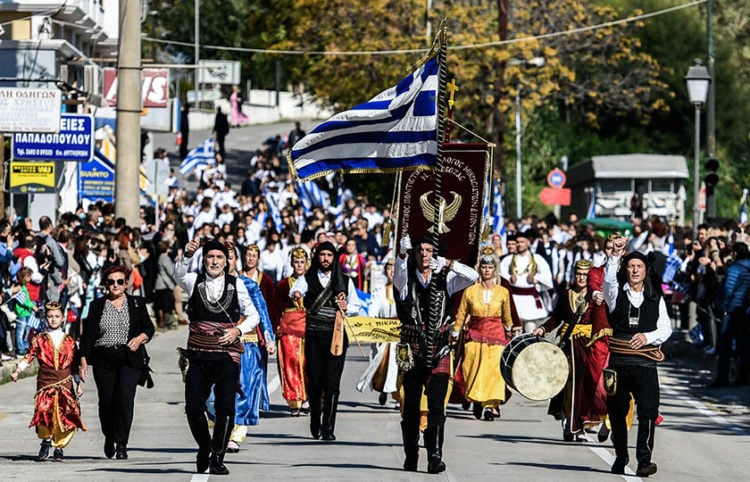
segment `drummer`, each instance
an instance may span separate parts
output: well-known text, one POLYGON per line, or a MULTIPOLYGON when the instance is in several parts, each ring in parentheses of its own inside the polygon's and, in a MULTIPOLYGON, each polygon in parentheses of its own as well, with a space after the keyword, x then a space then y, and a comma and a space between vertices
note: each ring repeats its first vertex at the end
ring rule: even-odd
POLYGON ((601 423, 600 434, 600 441, 607 440, 608 430, 604 422, 607 413, 606 394, 602 380, 602 374, 609 356, 608 337, 611 333, 608 323, 605 305, 593 302, 591 293, 587 286, 592 263, 588 260, 578 260, 574 267, 574 286, 566 291, 566 296, 560 296, 550 318, 531 333, 536 336, 542 336, 562 326, 557 334, 560 346, 567 355, 569 366, 569 377, 565 388, 550 401, 548 413, 563 422, 563 439, 567 441, 588 441, 584 428, 601 423))
POLYGON ((615 374, 604 378, 608 396, 608 409, 616 458, 611 470, 614 474, 623 474, 629 461, 626 418, 632 396, 637 407, 638 423, 636 454, 638 464, 636 474, 641 477, 647 477, 657 472, 657 466, 652 460, 656 422, 659 412, 659 387, 657 363, 664 358, 659 346, 671 336, 672 330, 671 323, 660 287, 660 278, 651 279, 651 266, 646 256, 639 252, 631 252, 623 258, 619 278, 626 280, 619 284, 617 269, 622 250, 619 245, 608 262, 604 282, 604 294, 609 310, 609 318, 613 333, 610 339, 610 359, 607 375, 615 374))
POLYGON ((473 402, 475 418, 491 421, 500 416, 499 406, 508 400, 506 385, 500 372, 500 360, 503 349, 510 339, 513 322, 511 311, 511 300, 509 290, 502 286, 498 273, 498 261, 493 247, 489 246, 482 250, 479 262, 479 282, 467 288, 463 293, 451 334, 454 339, 463 331, 464 351, 461 367, 465 388, 466 401, 473 402))
POLYGON ((427 472, 435 474, 445 471, 446 467, 442 459, 442 446, 444 438, 445 412, 445 402, 450 378, 453 373, 448 338, 453 309, 451 299, 453 295, 476 282, 478 276, 476 271, 462 263, 437 256, 432 241, 426 236, 418 238, 412 248, 411 238, 407 235, 399 241, 399 254, 395 262, 393 282, 397 313, 402 325, 401 340, 399 347, 399 364, 403 374, 403 385, 404 395, 401 427, 405 456, 404 471, 417 471, 419 451, 420 419, 420 402, 423 390, 427 398, 428 411, 427 426, 424 432, 424 444, 428 454, 427 472), (434 300, 439 302, 438 318, 433 321, 430 316, 431 304, 434 300), (428 353, 426 345, 434 348, 428 353), (426 338, 434 332, 432 340, 426 338))

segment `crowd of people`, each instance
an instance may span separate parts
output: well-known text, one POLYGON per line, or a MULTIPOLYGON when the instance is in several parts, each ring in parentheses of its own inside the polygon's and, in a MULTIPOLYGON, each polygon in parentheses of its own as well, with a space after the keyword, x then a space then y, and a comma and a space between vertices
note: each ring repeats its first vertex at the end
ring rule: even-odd
MULTIPOLYGON (((33 423, 42 442, 38 459, 59 459, 77 428, 84 429, 73 393, 81 390, 91 365, 99 397, 99 414, 106 456, 126 460, 136 386, 149 383, 146 345, 156 330, 188 325, 187 346, 181 350, 188 426, 197 444, 196 470, 226 475, 225 454, 238 451, 249 426, 259 424, 259 412, 268 409, 267 357, 277 355, 281 391, 292 417, 308 416, 312 438, 335 441, 336 413, 349 340, 341 319, 358 314, 401 320, 401 339, 373 346, 370 364, 356 387, 378 391, 381 405, 391 396, 401 406, 405 471, 416 471, 422 430, 430 474, 444 471, 445 406, 448 400, 466 405, 478 419, 493 421, 512 394, 499 369, 502 352, 516 336, 555 337, 567 357, 571 374, 564 390, 551 400, 549 414, 562 421, 564 440, 587 440, 586 429, 597 428, 600 442, 611 438, 617 457, 611 471, 622 474, 629 461, 627 443, 631 397, 638 409, 637 473, 643 477, 657 472, 652 458, 655 427, 660 419, 657 364, 663 357, 659 348, 676 328, 690 330, 689 303, 697 305, 697 324, 690 331, 696 343, 719 358, 713 387, 748 384, 750 357, 750 255, 743 227, 699 225, 697 233, 668 226, 660 219, 634 220, 634 232, 604 236, 584 220, 529 217, 505 222, 506 236, 495 232, 482 248, 476 267, 443 258, 430 237, 388 239, 384 234, 390 206, 374 206, 365 195, 345 194, 341 206, 308 203, 285 175, 277 145, 267 145, 250 160, 247 178, 235 192, 226 177, 224 158, 195 174, 200 186, 192 194, 174 184, 157 213, 144 207, 138 227, 116 217, 112 204, 96 203, 53 219, 7 219, 0 222, 0 258, 2 301, 0 346, 4 359, 22 358, 13 379, 36 358, 40 365, 38 386, 71 407, 62 424, 53 412, 62 408, 38 396, 33 423), (371 293, 369 306, 363 306, 361 293, 371 293), (51 360, 52 356, 66 356, 64 365, 51 360)), ((305 136, 298 124, 288 137, 305 136)))

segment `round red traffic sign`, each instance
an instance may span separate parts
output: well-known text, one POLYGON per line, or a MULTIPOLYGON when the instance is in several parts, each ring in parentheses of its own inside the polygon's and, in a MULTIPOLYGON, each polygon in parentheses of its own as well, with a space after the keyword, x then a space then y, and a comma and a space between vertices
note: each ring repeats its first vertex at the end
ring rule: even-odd
POLYGON ((566 184, 567 178, 565 172, 558 168, 555 168, 550 171, 547 176, 547 180, 549 187, 558 189, 561 188, 566 184))

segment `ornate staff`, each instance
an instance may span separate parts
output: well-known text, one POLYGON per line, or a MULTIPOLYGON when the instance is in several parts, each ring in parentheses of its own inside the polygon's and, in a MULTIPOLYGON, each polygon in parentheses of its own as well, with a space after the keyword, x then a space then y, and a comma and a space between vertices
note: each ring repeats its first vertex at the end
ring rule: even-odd
MULTIPOLYGON (((439 38, 438 65, 437 113, 438 117, 437 128, 437 154, 434 172, 435 186, 434 191, 433 230, 432 234, 433 258, 437 259, 438 254, 440 227, 443 220, 442 183, 442 177, 444 150, 444 145, 446 137, 446 124, 445 115, 446 105, 447 67, 446 63, 447 47, 447 29, 445 19, 441 23, 439 38)), ((425 345, 426 363, 428 368, 432 367, 435 338, 442 323, 445 290, 438 289, 438 273, 432 273, 430 285, 430 304, 428 316, 426 341, 425 345)))

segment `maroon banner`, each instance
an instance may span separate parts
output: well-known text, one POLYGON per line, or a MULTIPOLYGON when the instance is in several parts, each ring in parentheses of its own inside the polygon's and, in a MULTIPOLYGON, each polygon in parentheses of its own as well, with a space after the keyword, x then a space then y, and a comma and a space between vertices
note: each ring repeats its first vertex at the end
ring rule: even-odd
POLYGON ((422 170, 401 172, 398 207, 398 230, 396 244, 407 232, 413 240, 424 235, 432 236, 433 228, 433 217, 437 204, 440 218, 439 231, 440 240, 447 242, 447 251, 442 255, 449 259, 455 259, 473 266, 477 259, 482 223, 482 217, 490 159, 487 144, 470 144, 457 143, 446 145, 443 158, 442 183, 442 191, 438 197, 434 194, 435 184, 433 171, 422 170))

